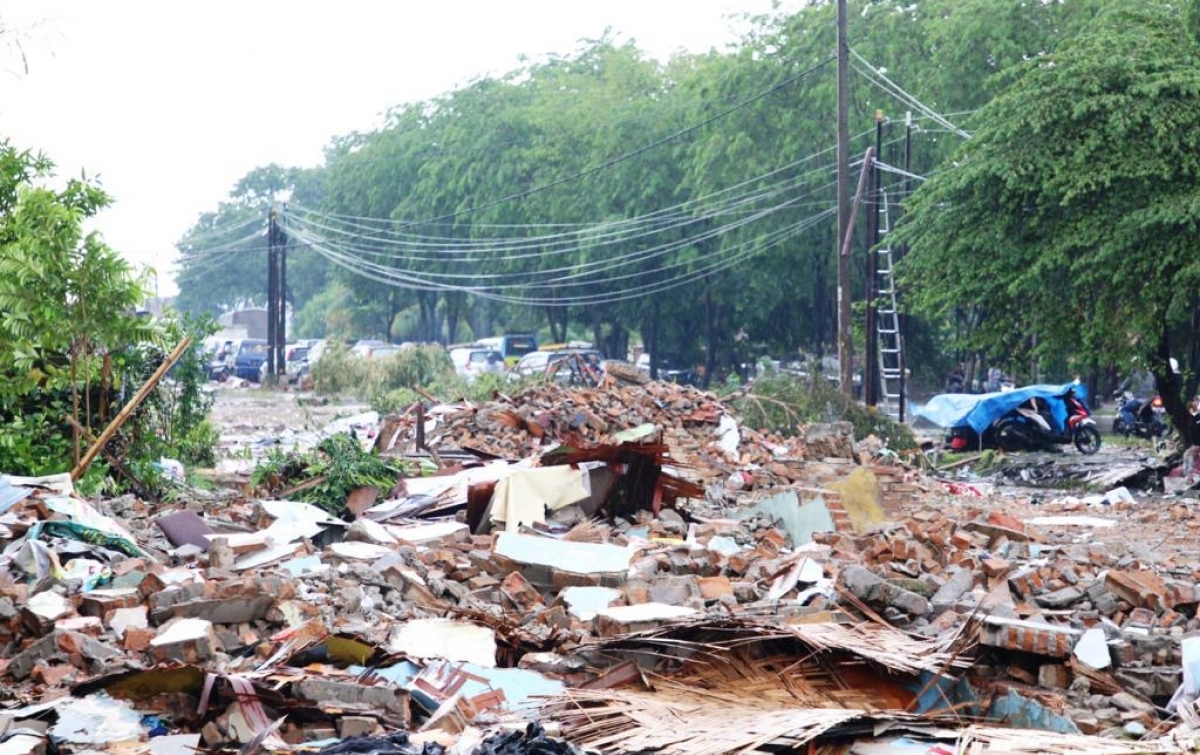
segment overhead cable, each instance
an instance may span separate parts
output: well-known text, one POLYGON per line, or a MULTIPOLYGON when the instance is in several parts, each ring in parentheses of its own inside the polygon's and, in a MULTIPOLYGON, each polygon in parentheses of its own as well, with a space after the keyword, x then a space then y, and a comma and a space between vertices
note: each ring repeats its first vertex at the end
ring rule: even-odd
POLYGON ((854 66, 870 80, 886 92, 891 94, 904 104, 922 112, 933 120, 954 133, 964 138, 970 138, 971 134, 953 124, 945 117, 924 104, 890 79, 880 70, 876 68, 855 50, 850 48, 850 53, 860 65, 854 66))

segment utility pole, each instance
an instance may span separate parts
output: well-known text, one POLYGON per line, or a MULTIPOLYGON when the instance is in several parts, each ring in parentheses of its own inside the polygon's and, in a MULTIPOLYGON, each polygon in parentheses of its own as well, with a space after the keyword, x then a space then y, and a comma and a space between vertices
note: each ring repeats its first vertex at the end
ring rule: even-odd
POLYGON ((271 208, 268 213, 268 289, 267 293, 268 309, 268 348, 266 360, 268 375, 272 377, 277 376, 276 352, 275 348, 278 338, 277 290, 278 284, 277 220, 275 208, 271 208))
POLYGON ((839 237, 837 245, 838 313, 837 331, 838 335, 839 379, 841 389, 846 395, 854 397, 851 291, 851 259, 841 251, 846 248, 849 235, 853 230, 849 223, 850 208, 849 181, 848 84, 847 0, 838 0, 837 6, 837 224, 839 237))
POLYGON ((880 214, 881 204, 884 200, 881 183, 881 173, 878 164, 882 156, 882 140, 883 110, 876 110, 876 138, 875 153, 876 159, 872 165, 871 182, 872 211, 869 217, 869 238, 866 271, 866 291, 867 303, 865 327, 866 348, 864 368, 864 400, 869 407, 878 404, 879 384, 878 359, 878 342, 876 308, 876 299, 878 291, 877 270, 877 253, 874 249, 881 241, 880 214))
MULTIPOLYGON (((276 292, 277 296, 276 313, 278 318, 276 327, 277 349, 275 357, 277 374, 280 378, 286 378, 286 316, 287 312, 286 275, 286 235, 278 225, 276 225, 277 264, 278 266, 276 292)), ((286 213, 286 204, 282 209, 286 213)))

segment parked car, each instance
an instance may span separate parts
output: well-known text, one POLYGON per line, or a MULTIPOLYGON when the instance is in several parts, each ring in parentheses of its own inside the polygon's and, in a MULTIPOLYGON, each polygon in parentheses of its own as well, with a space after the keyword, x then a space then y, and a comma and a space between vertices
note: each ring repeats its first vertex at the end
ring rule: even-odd
POLYGON ((366 349, 363 358, 370 359, 378 359, 391 357, 406 349, 404 345, 386 344, 373 345, 366 349))
POLYGON ((469 380, 486 373, 501 373, 505 371, 505 361, 501 353, 493 348, 469 346, 451 349, 449 355, 456 371, 459 376, 469 380))
MULTIPOLYGON (((658 373, 657 380, 682 384, 691 384, 694 379, 693 370, 683 367, 683 361, 672 355, 664 354, 658 361, 657 369, 658 373)), ((639 371, 646 375, 651 375, 651 357, 649 353, 643 353, 637 357, 635 365, 639 371)))
POLYGON ((230 374, 246 380, 255 381, 260 380, 260 370, 267 357, 267 341, 262 339, 246 339, 238 342, 233 346, 227 359, 227 363, 230 374))
POLYGON ((306 360, 309 367, 316 364, 326 352, 329 347, 329 341, 322 339, 314 341, 309 347, 309 352, 306 360))
MULTIPOLYGON (((309 347, 298 344, 288 344, 285 348, 285 375, 289 381, 293 381, 306 372, 308 364, 309 347)), ((265 358, 260 368, 260 383, 266 380, 269 360, 265 358)))

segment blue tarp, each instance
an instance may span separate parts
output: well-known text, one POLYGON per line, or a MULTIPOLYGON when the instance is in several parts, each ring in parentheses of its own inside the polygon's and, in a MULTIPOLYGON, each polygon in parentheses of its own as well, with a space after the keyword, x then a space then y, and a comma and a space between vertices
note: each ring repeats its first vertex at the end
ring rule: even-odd
POLYGON ((1066 406, 1060 398, 1073 388, 1078 398, 1086 403, 1086 388, 1077 382, 1060 385, 1033 385, 1004 392, 980 394, 943 394, 934 397, 915 414, 945 428, 970 427, 979 434, 997 420, 1033 398, 1049 399, 1049 404, 1056 428, 1061 430, 1066 421, 1066 406))

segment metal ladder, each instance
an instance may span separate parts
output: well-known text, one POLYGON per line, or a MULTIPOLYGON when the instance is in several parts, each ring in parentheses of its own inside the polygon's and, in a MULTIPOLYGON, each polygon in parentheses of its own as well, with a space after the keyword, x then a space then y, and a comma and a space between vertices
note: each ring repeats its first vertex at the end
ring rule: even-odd
POLYGON ((883 412, 894 419, 899 419, 902 397, 902 377, 904 366, 903 347, 897 303, 893 252, 887 236, 890 229, 886 191, 881 189, 879 199, 882 204, 880 209, 879 232, 882 244, 874 253, 878 255, 876 261, 876 329, 879 347, 878 353, 881 407, 883 412))

